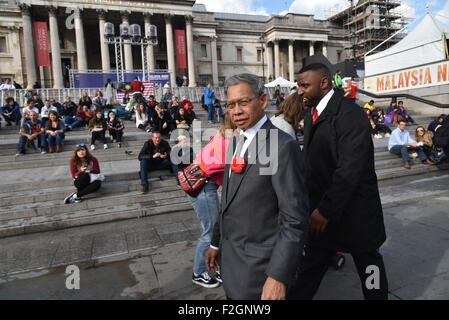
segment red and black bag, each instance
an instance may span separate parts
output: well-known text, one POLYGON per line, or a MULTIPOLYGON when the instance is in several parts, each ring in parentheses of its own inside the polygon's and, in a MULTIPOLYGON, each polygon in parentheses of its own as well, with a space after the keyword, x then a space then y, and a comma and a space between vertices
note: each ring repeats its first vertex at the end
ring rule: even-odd
POLYGON ((196 197, 200 192, 207 181, 207 177, 205 173, 201 169, 198 164, 193 163, 183 169, 178 171, 178 179, 183 190, 191 196, 196 197))

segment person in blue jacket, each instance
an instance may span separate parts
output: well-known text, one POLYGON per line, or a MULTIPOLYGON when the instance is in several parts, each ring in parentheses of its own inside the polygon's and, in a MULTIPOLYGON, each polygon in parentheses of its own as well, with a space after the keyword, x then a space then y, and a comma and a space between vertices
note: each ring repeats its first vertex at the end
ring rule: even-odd
POLYGON ((4 118, 7 123, 7 126, 11 126, 11 122, 14 122, 18 125, 20 123, 21 117, 20 108, 17 102, 15 102, 13 98, 11 97, 10 97, 6 99, 6 103, 1 109, 0 107, 0 112, 4 118))
POLYGON ((207 86, 204 91, 204 104, 207 105, 208 109, 208 121, 209 123, 213 123, 214 121, 214 117, 215 109, 214 105, 215 99, 215 95, 210 82, 206 84, 208 85, 207 86))

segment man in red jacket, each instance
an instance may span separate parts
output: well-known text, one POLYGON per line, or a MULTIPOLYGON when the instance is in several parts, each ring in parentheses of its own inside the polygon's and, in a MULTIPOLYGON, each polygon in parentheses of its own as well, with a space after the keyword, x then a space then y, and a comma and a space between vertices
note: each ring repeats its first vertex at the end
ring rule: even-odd
POLYGON ((137 79, 139 78, 135 77, 133 82, 130 85, 130 87, 132 91, 132 93, 137 92, 138 92, 142 93, 144 90, 144 86, 142 82, 137 79))

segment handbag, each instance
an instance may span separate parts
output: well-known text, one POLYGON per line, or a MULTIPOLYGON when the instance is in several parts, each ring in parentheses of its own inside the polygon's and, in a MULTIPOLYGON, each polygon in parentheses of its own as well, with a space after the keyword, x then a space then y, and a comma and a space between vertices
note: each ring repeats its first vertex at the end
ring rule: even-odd
POLYGON ((178 179, 180 183, 181 188, 188 194, 193 197, 196 197, 200 192, 207 181, 207 177, 205 173, 201 169, 198 164, 193 163, 183 169, 178 171, 178 179))
POLYGON ((385 115, 385 118, 384 123, 387 124, 392 124, 394 119, 394 116, 390 114, 386 114, 388 115, 385 115))
POLYGON ((90 173, 89 176, 90 174, 90 183, 91 183, 97 180, 102 181, 106 180, 105 179, 105 176, 102 174, 101 173, 99 174, 90 173))

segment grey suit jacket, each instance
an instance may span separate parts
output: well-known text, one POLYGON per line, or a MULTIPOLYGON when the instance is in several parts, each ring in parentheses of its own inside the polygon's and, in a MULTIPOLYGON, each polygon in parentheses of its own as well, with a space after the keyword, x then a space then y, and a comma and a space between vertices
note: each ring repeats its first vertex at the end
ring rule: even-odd
MULTIPOLYGON (((225 165, 222 199, 222 208, 216 223, 211 244, 219 247, 221 274, 226 295, 232 299, 260 299, 264 283, 269 276, 288 285, 292 280, 300 260, 305 239, 307 235, 309 211, 308 198, 305 185, 303 159, 299 144, 287 134, 274 126, 268 119, 252 141, 245 156, 248 163, 241 174, 233 173, 229 179, 230 164, 225 165), (277 165, 277 171, 270 175, 261 174, 261 170, 267 170, 269 158, 271 166, 277 165)), ((226 163, 230 163, 235 147, 228 147, 226 163)))

